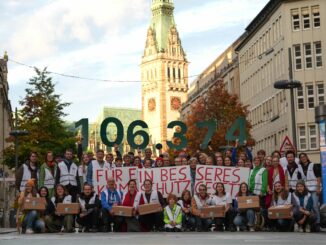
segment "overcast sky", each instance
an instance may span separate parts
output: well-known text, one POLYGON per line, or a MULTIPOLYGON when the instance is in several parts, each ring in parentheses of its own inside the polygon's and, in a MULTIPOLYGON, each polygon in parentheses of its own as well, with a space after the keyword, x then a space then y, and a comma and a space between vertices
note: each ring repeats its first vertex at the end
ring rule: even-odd
MULTIPOLYGON (((1 16, 0 27, 0 55, 7 49, 10 59, 41 68, 47 66, 50 71, 78 76, 111 80, 140 80, 140 63, 144 48, 147 29, 149 25, 151 16, 150 7, 151 0, 19 0, 0 1, 1 16)), ((214 59, 238 37, 243 33, 245 28, 269 0, 174 0, 175 9, 174 16, 184 49, 190 62, 189 69, 189 76, 200 74, 214 59)), ((65 110, 68 114, 67 120, 76 121, 82 118, 89 118, 92 122, 104 106, 136 108, 141 108, 141 88, 140 83, 115 83, 80 80, 53 75, 57 93, 61 94, 63 101, 73 103, 65 110)), ((25 94, 26 83, 34 74, 32 69, 9 62, 9 75, 10 97, 13 109, 18 106, 18 102, 25 94)))

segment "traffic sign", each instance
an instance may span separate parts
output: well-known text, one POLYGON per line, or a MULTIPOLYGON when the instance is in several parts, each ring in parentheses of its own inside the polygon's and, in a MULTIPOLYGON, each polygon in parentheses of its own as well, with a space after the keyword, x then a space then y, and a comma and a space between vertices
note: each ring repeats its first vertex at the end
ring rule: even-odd
POLYGON ((282 156, 284 154, 288 151, 291 150, 295 152, 296 152, 296 150, 293 144, 287 135, 286 137, 285 135, 285 139, 284 139, 282 144, 280 148, 280 152, 282 156))

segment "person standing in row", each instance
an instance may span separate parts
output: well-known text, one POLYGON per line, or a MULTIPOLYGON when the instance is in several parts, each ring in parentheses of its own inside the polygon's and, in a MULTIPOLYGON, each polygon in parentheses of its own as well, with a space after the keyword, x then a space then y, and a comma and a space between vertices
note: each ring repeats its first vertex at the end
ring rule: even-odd
POLYGON ((100 149, 96 151, 96 160, 92 160, 90 164, 88 165, 87 170, 87 183, 91 185, 93 185, 93 176, 96 170, 99 169, 110 169, 110 164, 104 160, 104 151, 100 149))
MULTIPOLYGON (((18 168, 18 171, 16 168, 16 179, 15 184, 16 188, 19 192, 23 192, 25 189, 26 184, 28 180, 32 179, 36 179, 34 180, 38 181, 38 169, 37 165, 38 155, 36 152, 31 152, 29 156, 29 160, 27 161, 18 168)), ((37 186, 34 187, 37 189, 37 186)))
POLYGON ((48 190, 48 194, 49 198, 53 197, 54 196, 55 178, 57 170, 57 164, 54 160, 53 152, 52 151, 48 151, 46 155, 45 162, 41 165, 40 169, 39 180, 38 185, 41 187, 45 186, 48 190))
POLYGON ((302 176, 308 190, 311 195, 313 202, 313 210, 316 215, 317 218, 315 227, 314 227, 316 232, 320 232, 320 217, 319 202, 319 198, 321 194, 321 165, 319 164, 315 164, 310 161, 306 153, 301 153, 299 156, 300 161, 300 165, 302 168, 302 176))
POLYGON ((60 184, 64 186, 67 191, 72 198, 72 202, 76 202, 77 198, 77 194, 80 193, 80 181, 78 171, 78 166, 74 163, 73 158, 73 153, 71 149, 67 149, 65 153, 65 158, 58 165, 56 177, 56 184, 60 184))
POLYGON ((286 153, 287 165, 284 169, 285 175, 287 176, 288 182, 289 190, 292 194, 296 189, 296 185, 298 181, 298 180, 302 179, 303 172, 302 169, 301 165, 298 165, 295 161, 295 155, 294 151, 287 151, 286 153))

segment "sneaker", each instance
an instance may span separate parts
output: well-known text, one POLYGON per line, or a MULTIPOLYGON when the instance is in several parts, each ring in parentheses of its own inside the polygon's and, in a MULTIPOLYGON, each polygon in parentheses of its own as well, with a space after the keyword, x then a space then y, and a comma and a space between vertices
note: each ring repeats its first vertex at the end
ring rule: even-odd
POLYGON ((250 227, 249 230, 251 232, 255 232, 255 229, 252 227, 250 227))
POLYGON ((35 232, 31 229, 30 228, 26 229, 26 234, 33 234, 35 232))
POLYGON ((303 227, 301 226, 299 226, 299 230, 298 230, 301 234, 303 231, 303 227))
POLYGON ((308 233, 312 232, 311 231, 310 225, 308 223, 305 228, 305 232, 308 233))
POLYGON ((294 225, 294 232, 299 232, 299 226, 296 222, 294 225))
POLYGON ((213 224, 210 229, 211 232, 215 231, 215 227, 216 229, 215 224, 213 224))
POLYGON ((237 232, 241 231, 240 230, 240 226, 236 226, 237 232))

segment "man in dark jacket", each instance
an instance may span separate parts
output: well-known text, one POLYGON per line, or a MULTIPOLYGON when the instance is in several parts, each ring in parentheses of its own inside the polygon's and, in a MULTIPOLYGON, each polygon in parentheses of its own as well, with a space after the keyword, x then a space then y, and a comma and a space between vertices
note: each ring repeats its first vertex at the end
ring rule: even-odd
POLYGON ((99 212, 101 207, 101 203, 98 197, 93 190, 92 186, 91 185, 86 183, 84 186, 83 191, 78 199, 80 206, 81 212, 78 216, 77 219, 77 223, 84 227, 86 232, 88 231, 97 232, 98 228, 99 212))

